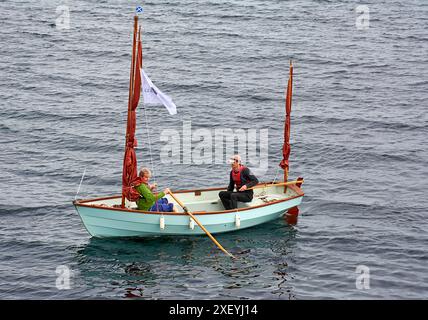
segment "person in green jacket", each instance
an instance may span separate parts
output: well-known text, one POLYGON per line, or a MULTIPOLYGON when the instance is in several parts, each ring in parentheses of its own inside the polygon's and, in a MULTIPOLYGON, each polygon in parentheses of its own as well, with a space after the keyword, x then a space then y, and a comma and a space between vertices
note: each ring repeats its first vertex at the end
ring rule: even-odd
POLYGON ((170 212, 175 211, 173 204, 168 202, 167 198, 163 198, 165 195, 170 193, 170 189, 165 187, 164 191, 155 195, 151 192, 156 189, 157 185, 148 183, 151 176, 151 171, 147 168, 142 168, 139 173, 139 175, 143 181, 136 189, 140 194, 140 198, 136 201, 138 210, 149 211, 155 211, 170 212))

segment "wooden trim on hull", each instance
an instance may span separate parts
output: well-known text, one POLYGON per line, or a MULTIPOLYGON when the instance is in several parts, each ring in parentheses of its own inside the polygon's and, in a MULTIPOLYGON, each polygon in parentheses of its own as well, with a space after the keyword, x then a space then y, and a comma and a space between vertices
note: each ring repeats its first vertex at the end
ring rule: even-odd
MULTIPOLYGON (((162 212, 158 212, 137 210, 125 208, 121 208, 107 207, 99 205, 91 204, 86 204, 89 202, 107 200, 121 198, 121 195, 116 195, 114 196, 88 199, 86 200, 74 200, 73 205, 77 207, 81 206, 95 208, 103 210, 116 211, 121 211, 128 212, 145 214, 164 215, 187 215, 186 213, 162 212)), ((304 196, 304 193, 301 188, 300 188, 295 185, 289 185, 288 187, 294 190, 298 194, 295 196, 255 206, 235 209, 229 210, 204 212, 200 212, 196 211, 192 213, 195 215, 220 214, 234 212, 240 212, 250 210, 267 206, 291 200, 304 196)), ((225 190, 225 187, 216 187, 214 188, 199 189, 185 190, 180 190, 174 191, 175 194, 186 193, 210 191, 216 191, 225 190)), ((270 182, 266 183, 259 183, 258 185, 270 184, 270 182)))

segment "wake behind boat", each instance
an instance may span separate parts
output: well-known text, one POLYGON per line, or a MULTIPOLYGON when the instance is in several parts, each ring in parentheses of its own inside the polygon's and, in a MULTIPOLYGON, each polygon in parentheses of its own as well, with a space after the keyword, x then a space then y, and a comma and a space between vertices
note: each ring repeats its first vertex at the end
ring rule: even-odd
POLYGON ((140 196, 136 189, 141 183, 141 179, 137 174, 137 163, 135 149, 137 142, 135 137, 136 119, 136 110, 138 106, 141 92, 145 104, 160 104, 165 106, 172 115, 176 113, 176 107, 171 98, 164 94, 152 83, 143 69, 142 58, 141 30, 138 25, 138 17, 135 15, 131 70, 129 91, 128 112, 124 160, 123 166, 122 191, 121 195, 74 201, 73 203, 85 227, 91 236, 98 237, 142 237, 166 235, 192 235, 207 234, 220 249, 230 255, 210 234, 229 232, 259 225, 286 215, 295 219, 298 213, 297 207, 302 202, 303 194, 301 187, 303 179, 299 178, 295 181, 288 181, 288 177, 290 146, 289 142, 290 134, 290 122, 293 66, 290 61, 290 74, 288 82, 286 97, 286 113, 284 131, 283 158, 279 166, 284 170, 284 182, 276 183, 260 183, 253 187, 254 191, 254 196, 251 202, 238 202, 238 208, 230 210, 225 210, 219 198, 219 192, 226 189, 222 187, 208 189, 178 190, 165 196, 168 201, 181 208, 176 212, 158 212, 138 210, 136 201, 140 196))

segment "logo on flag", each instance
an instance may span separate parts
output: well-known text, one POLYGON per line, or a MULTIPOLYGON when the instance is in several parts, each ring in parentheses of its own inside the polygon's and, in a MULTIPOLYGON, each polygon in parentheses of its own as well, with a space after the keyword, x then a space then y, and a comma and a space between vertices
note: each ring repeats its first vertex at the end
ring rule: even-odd
POLYGON ((172 115, 177 114, 176 106, 172 100, 169 96, 161 92, 153 83, 147 75, 143 69, 141 69, 142 83, 142 90, 144 102, 145 104, 160 105, 164 105, 167 109, 171 116, 172 115))
POLYGON ((143 10, 142 6, 137 6, 136 9, 137 14, 138 13, 142 13, 143 11, 143 10))

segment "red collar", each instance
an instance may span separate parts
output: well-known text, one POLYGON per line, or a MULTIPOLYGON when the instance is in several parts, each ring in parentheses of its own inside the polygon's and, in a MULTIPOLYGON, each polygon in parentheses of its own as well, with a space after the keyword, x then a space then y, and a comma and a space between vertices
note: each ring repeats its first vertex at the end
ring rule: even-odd
POLYGON ((235 173, 237 173, 241 171, 243 167, 241 164, 237 171, 236 172, 233 168, 232 171, 235 173))

